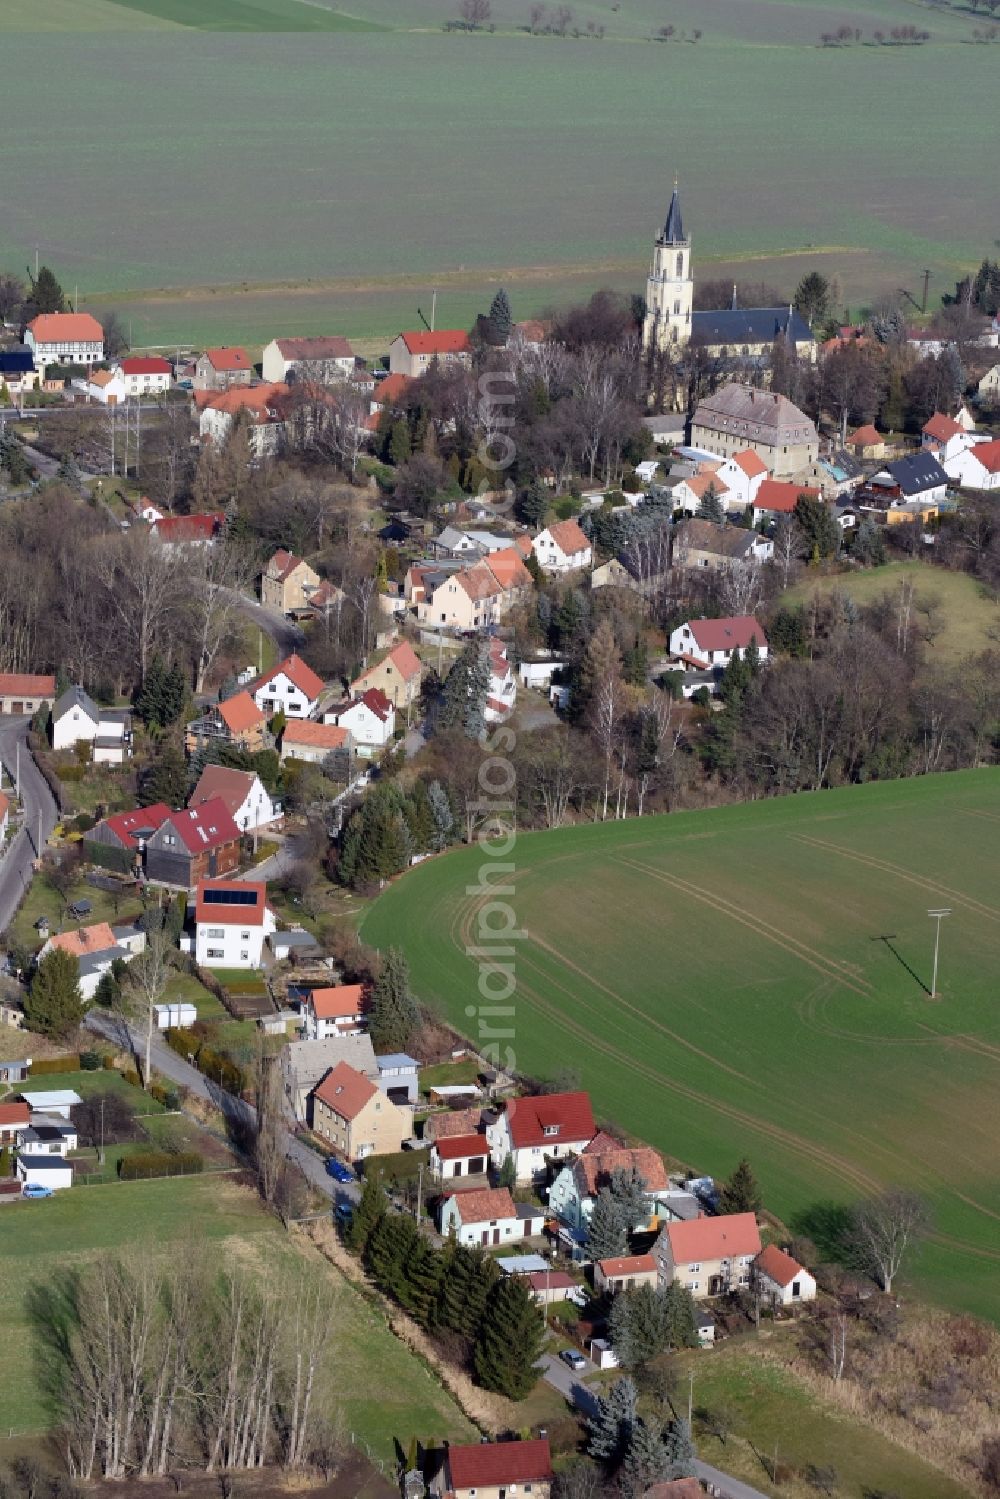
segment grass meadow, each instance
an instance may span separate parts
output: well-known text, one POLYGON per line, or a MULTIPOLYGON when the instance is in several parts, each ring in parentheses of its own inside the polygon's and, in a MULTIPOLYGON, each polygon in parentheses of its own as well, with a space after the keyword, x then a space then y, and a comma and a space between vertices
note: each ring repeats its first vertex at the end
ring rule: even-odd
POLYGON ((995 49, 968 42, 976 18, 960 7, 924 13, 905 0, 856 0, 842 6, 790 0, 720 0, 706 20, 700 0, 639 0, 627 7, 585 0, 576 19, 609 27, 604 42, 529 36, 521 29, 528 0, 495 0, 496 34, 445 34, 451 0, 360 0, 341 9, 294 0, 5 0, 0 19, 9 101, 0 238, 0 265, 24 266, 36 247, 88 306, 124 305, 138 344, 234 337, 261 344, 276 332, 325 331, 391 336, 440 281, 439 322, 467 323, 499 278, 511 283, 522 316, 606 282, 640 291, 673 174, 679 171, 700 273, 737 261, 789 289, 802 269, 780 259, 793 254, 839 274, 854 305, 887 286, 911 285, 928 265, 936 293, 992 247, 998 170, 995 158, 968 148, 982 133, 982 103, 994 85, 995 49), (862 27, 925 20, 935 40, 921 48, 819 48, 818 33, 847 21, 862 27), (649 44, 650 29, 666 23, 705 29, 700 43, 649 44), (109 137, 92 107, 111 88, 126 128, 109 137), (34 128, 34 79, 46 76, 46 131, 34 128), (948 99, 928 130, 926 99, 948 99))
MULTIPOLYGON (((522 1071, 550 1076, 570 1067, 592 1093, 597 1113, 652 1143, 680 1163, 721 1176, 746 1152, 760 1175, 768 1207, 821 1241, 832 1210, 893 1183, 926 1193, 934 1214, 934 1235, 909 1265, 909 1281, 939 1304, 1000 1319, 1000 1126, 995 1105, 1000 1063, 998 850, 1000 846, 1000 770, 984 770, 853 788, 704 812, 523 834, 515 847, 514 903, 527 934, 516 945, 515 1019, 488 1023, 514 1026, 513 1052, 522 1071), (940 1000, 929 1000, 933 932, 927 909, 951 907, 942 936, 940 1000)), ((465 952, 477 939, 479 849, 466 849, 429 861, 384 891, 362 924, 363 939, 374 946, 400 945, 409 957, 416 992, 468 1034, 476 1035, 477 968, 465 952)))
MULTIPOLYGON (((230 1178, 204 1176, 75 1188, 44 1201, 19 1203, 0 1207, 0 1432, 39 1433, 51 1425, 33 1354, 33 1336, 26 1312, 28 1291, 43 1279, 103 1251, 145 1250, 181 1257, 210 1255, 212 1263, 256 1266, 276 1284, 291 1284, 301 1268, 300 1254, 250 1191, 233 1185, 230 1178)), ((380 1314, 334 1272, 329 1273, 333 1325, 321 1399, 331 1414, 342 1412, 345 1430, 364 1438, 382 1460, 393 1461, 395 1438, 405 1447, 411 1435, 468 1440, 474 1435, 468 1422, 424 1366, 391 1334, 380 1314)))

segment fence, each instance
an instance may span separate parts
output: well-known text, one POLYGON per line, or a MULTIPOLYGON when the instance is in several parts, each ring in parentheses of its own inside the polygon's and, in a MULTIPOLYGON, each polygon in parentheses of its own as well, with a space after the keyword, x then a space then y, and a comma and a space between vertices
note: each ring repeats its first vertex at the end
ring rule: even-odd
POLYGON ((120 1184, 129 1184, 136 1181, 157 1180, 168 1180, 190 1175, 208 1176, 242 1174, 245 1168, 241 1167, 204 1167, 200 1170, 193 1167, 172 1172, 151 1171, 124 1178, 118 1175, 117 1171, 96 1173, 74 1176, 74 1186, 120 1184))

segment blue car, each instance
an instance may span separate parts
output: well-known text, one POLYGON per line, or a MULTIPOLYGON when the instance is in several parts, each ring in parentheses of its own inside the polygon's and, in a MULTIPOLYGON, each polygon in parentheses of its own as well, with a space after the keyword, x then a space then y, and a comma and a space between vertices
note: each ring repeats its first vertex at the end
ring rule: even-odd
POLYGON ((48 1198, 53 1195, 53 1189, 37 1183, 26 1183, 22 1188, 22 1197, 30 1199, 39 1199, 48 1198))
POLYGON ((346 1184, 354 1181, 354 1175, 350 1168, 331 1156, 326 1162, 326 1172, 339 1183, 346 1184))

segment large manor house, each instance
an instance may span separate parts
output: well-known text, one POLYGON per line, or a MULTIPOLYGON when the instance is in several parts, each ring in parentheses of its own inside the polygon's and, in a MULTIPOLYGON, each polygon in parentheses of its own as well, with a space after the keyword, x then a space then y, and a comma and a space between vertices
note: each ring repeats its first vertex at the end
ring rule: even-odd
POLYGON ((649 276, 646 285, 646 313, 643 332, 643 350, 661 350, 689 344, 707 349, 711 354, 751 357, 767 354, 778 337, 786 337, 799 355, 815 359, 815 342, 809 326, 794 307, 738 308, 735 291, 731 308, 694 311, 690 238, 684 233, 678 191, 675 183, 664 227, 655 242, 649 276))

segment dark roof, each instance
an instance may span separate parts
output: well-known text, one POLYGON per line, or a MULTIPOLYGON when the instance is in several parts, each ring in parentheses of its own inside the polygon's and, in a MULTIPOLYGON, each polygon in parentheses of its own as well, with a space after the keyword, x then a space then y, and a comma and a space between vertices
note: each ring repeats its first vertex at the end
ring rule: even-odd
POLYGON ((811 342, 814 336, 808 325, 798 312, 793 309, 789 320, 789 307, 719 309, 692 312, 691 342, 695 344, 722 345, 756 345, 773 342, 777 337, 789 335, 789 321, 792 340, 797 343, 811 342))
POLYGON ((948 483, 948 477, 944 469, 934 456, 925 452, 919 452, 893 461, 885 466, 904 495, 915 496, 948 483))
POLYGON ((668 244, 676 244, 685 242, 679 199, 678 189, 675 183, 662 236, 664 242, 668 244))
POLYGON ((59 698, 54 705, 52 711, 52 720, 58 720, 75 707, 79 707, 92 721, 99 724, 101 717, 100 711, 87 693, 80 686, 74 685, 68 688, 59 698))
POLYGON ((30 373, 34 368, 34 361, 30 350, 23 347, 0 350, 0 375, 30 373))

